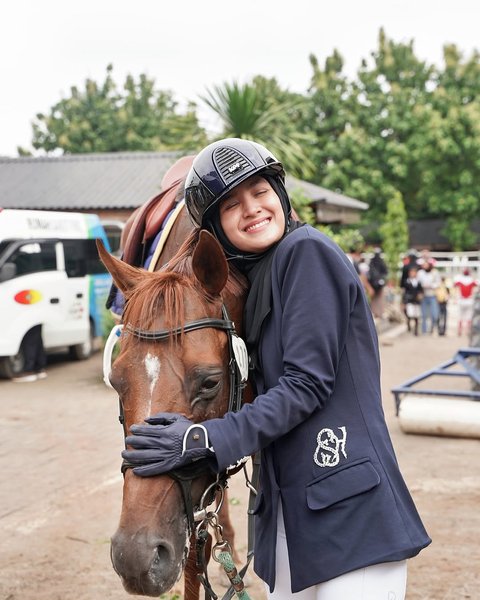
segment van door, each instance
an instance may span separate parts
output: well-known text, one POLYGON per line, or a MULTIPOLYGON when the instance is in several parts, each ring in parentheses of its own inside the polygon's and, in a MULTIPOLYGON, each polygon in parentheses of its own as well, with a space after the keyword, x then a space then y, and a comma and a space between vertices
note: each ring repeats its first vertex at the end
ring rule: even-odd
POLYGON ((64 321, 65 345, 72 346, 89 343, 90 339, 89 296, 89 285, 86 266, 84 248, 85 239, 63 239, 60 244, 62 252, 59 261, 65 277, 62 301, 62 312, 64 321))
POLYGON ((2 282, 2 304, 4 308, 1 319, 2 331, 11 344, 17 347, 15 352, 1 350, 4 355, 15 354, 26 332, 35 325, 42 324, 42 335, 45 347, 50 348, 67 344, 69 337, 68 318, 69 308, 66 295, 66 275, 63 266, 63 250, 60 242, 53 240, 31 240, 15 243, 6 261, 17 271, 12 279, 2 282))

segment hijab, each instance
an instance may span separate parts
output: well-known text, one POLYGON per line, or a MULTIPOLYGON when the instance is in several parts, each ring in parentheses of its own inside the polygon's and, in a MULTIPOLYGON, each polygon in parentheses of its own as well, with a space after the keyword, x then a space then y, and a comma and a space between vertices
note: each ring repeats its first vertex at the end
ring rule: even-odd
POLYGON ((244 310, 244 325, 246 341, 250 355, 251 367, 257 371, 260 367, 258 357, 258 348, 263 324, 271 310, 272 293, 271 272, 274 255, 278 246, 285 237, 304 224, 290 218, 291 204, 286 190, 283 184, 277 177, 268 175, 262 174, 279 198, 285 217, 285 230, 281 239, 264 252, 256 254, 246 253, 235 247, 228 239, 221 226, 219 211, 217 206, 210 222, 211 229, 223 247, 228 260, 249 279, 250 287, 244 310))

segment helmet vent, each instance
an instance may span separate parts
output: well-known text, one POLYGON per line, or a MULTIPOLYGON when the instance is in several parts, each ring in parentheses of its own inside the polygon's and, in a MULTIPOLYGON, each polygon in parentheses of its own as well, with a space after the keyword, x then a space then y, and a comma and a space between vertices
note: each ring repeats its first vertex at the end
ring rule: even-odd
POLYGON ((237 178, 239 173, 247 169, 251 169, 252 165, 245 157, 233 149, 224 147, 219 147, 214 153, 213 158, 215 165, 226 183, 229 183, 237 178))

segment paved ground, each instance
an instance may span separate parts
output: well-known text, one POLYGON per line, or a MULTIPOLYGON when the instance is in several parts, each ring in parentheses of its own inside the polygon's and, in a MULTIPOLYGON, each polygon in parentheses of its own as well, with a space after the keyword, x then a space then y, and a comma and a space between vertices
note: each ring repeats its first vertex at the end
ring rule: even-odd
MULTIPOLYGON (((49 365, 49 379, 31 384, 15 384, 0 380, 1 424, 0 458, 0 600, 124 600, 128 598, 110 564, 109 539, 116 528, 120 509, 122 480, 119 471, 122 432, 117 420, 117 403, 115 395, 104 387, 100 375, 101 356, 97 355, 84 363, 57 362, 49 365)), ((401 468, 434 543, 409 564, 408 600, 480 599, 480 510, 480 441, 405 435, 399 430, 390 389, 405 380, 451 357, 458 347, 467 345, 466 338, 455 338, 451 329, 447 337, 426 336, 416 338, 404 332, 391 337, 384 333, 381 340, 383 398, 386 413, 401 468)), ((231 484, 231 506, 241 549, 245 547, 245 519, 246 491, 240 477, 231 484)), ((264 596, 262 584, 252 576, 250 591, 253 599, 262 600, 264 596)))

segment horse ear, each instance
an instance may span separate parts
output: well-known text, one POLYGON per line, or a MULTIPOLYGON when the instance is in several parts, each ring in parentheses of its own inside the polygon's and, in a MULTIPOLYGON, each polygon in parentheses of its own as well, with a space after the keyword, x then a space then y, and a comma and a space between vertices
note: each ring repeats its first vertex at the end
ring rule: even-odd
POLYGON ((101 260, 111 275, 117 288, 124 294, 136 286, 141 279, 145 277, 145 271, 133 267, 111 255, 105 248, 103 242, 97 238, 96 243, 99 255, 101 260))
POLYGON ((214 236, 203 229, 199 235, 199 239, 192 256, 192 267, 196 277, 207 292, 213 295, 219 294, 225 286, 228 278, 229 270, 225 255, 221 246, 214 236))

